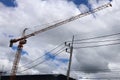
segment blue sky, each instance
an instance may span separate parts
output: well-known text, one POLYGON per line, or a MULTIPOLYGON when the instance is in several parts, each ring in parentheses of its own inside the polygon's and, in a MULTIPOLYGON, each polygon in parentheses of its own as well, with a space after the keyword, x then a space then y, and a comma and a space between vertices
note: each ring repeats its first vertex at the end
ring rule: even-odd
MULTIPOLYGON (((89 0, 69 0, 67 1, 72 1, 77 7, 81 4, 83 4, 87 6, 91 11, 92 8, 90 3, 89 5, 89 0)), ((17 5, 16 0, 0 0, 0 2, 4 4, 5 6, 10 7, 16 7, 17 5)), ((98 2, 101 0, 96 0, 98 2)), ((111 1, 113 0, 109 0, 107 1, 111 1)))
MULTIPOLYGON (((67 1, 72 1, 78 8, 79 6, 79 5, 83 4, 87 6, 89 9, 90 10, 92 10, 92 6, 89 2, 89 0, 69 0, 67 1)), ((96 0, 96 1, 98 4, 100 0, 96 0)), ((108 1, 113 1, 111 0, 105 0, 108 1)))
POLYGON ((62 63, 66 63, 70 60, 66 58, 64 58, 56 57, 56 55, 52 53, 48 52, 46 52, 45 55, 45 59, 47 60, 51 60, 55 61, 53 60, 58 61, 62 63))
POLYGON ((5 6, 10 7, 16 7, 17 5, 16 1, 14 0, 0 0, 0 2, 4 4, 5 6))
POLYGON ((89 4, 88 0, 67 0, 69 1, 73 1, 74 5, 75 3, 78 8, 80 4, 82 4, 86 5, 89 9, 90 11, 92 8, 91 4, 89 4))
POLYGON ((45 55, 45 60, 48 60, 54 62, 52 61, 57 61, 57 63, 53 63, 57 66, 61 66, 61 63, 65 63, 64 64, 68 63, 69 59, 65 58, 62 58, 50 52, 46 52, 45 55))
MULTIPOLYGON (((14 45, 11 47, 12 49, 13 50, 16 52, 18 48, 18 47, 14 45)), ((22 55, 27 54, 28 56, 28 52, 24 50, 23 49, 21 53, 22 55)))
MULTIPOLYGON (((36 71, 36 70, 40 73, 52 73, 50 72, 58 73, 62 73, 66 74, 67 67, 69 55, 70 54, 66 54, 66 52, 62 52, 61 54, 56 57, 54 54, 58 49, 55 49, 55 51, 45 54, 46 52, 44 51, 48 51, 54 48, 65 41, 71 40, 73 34, 76 34, 75 39, 83 39, 88 37, 104 35, 118 32, 120 30, 119 23, 120 22, 118 18, 119 17, 120 9, 119 11, 120 6, 117 6, 113 0, 112 4, 113 6, 96 13, 96 19, 93 19, 93 15, 87 16, 76 21, 71 22, 71 23, 52 30, 39 35, 38 36, 29 38, 28 42, 23 49, 23 50, 22 54, 26 54, 22 56, 21 55, 21 60, 20 65, 23 65, 32 61, 42 55, 45 55, 42 59, 41 57, 41 60, 35 62, 28 66, 25 66, 25 68, 29 68, 30 66, 35 65, 40 62, 46 60, 44 61, 49 61, 47 62, 37 66, 37 67, 27 71, 25 74, 31 73, 36 71)), ((16 52, 17 48, 17 46, 13 45, 12 49, 8 46, 9 44, 9 40, 12 38, 19 38, 21 35, 22 30, 27 27, 31 29, 27 32, 29 33, 45 27, 47 26, 33 27, 34 26, 44 24, 48 22, 52 24, 54 24, 50 22, 54 21, 68 18, 69 17, 79 13, 80 12, 77 8, 80 4, 84 4, 90 7, 94 8, 95 7, 91 4, 86 0, 76 0, 72 0, 76 5, 76 7, 73 3, 60 0, 52 0, 45 2, 41 0, 4 0, 0 0, 0 4, 1 8, 0 15, 0 35, 2 35, 0 41, 0 49, 1 53, 0 57, 1 65, 4 65, 9 71, 11 70, 10 66, 12 66, 12 61, 14 57, 14 53, 16 52), (6 6, 1 5, 2 2, 6 6)), ((73 60, 74 62, 73 66, 71 70, 83 70, 83 72, 89 69, 111 69, 112 65, 116 64, 115 68, 120 67, 117 63, 118 61, 119 63, 120 55, 118 54, 120 50, 118 46, 114 47, 102 47, 104 48, 74 50, 73 60)), ((96 7, 106 3, 109 1, 107 0, 95 0, 98 2, 94 2, 96 7), (104 2, 99 2, 102 1, 104 2)), ((81 11, 84 10, 84 6, 80 6, 81 11)), ((120 5, 120 1, 118 0, 117 1, 118 5, 120 5)), ((60 48, 64 47, 64 43, 63 45, 59 47, 60 48)), ((83 77, 87 77, 85 76, 83 75, 83 77)), ((85 9, 86 11, 86 6, 85 9)), ((75 75, 74 73, 73 76, 75 75)))

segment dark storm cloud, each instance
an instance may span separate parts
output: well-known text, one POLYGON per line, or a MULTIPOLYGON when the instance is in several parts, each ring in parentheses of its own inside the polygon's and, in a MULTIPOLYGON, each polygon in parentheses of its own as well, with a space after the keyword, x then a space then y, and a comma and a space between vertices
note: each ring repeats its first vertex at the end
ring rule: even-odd
MULTIPOLYGON (((85 48, 75 49, 75 51, 76 52, 72 53, 76 55, 76 59, 77 59, 76 65, 73 66, 74 69, 77 69, 77 71, 88 73, 97 73, 106 71, 110 72, 111 70, 109 68, 109 63, 112 62, 118 63, 119 61, 118 57, 120 56, 119 51, 120 53, 119 47, 120 45, 118 44, 119 45, 110 46, 106 46, 90 48, 85 48)), ((102 30, 104 31, 99 30, 101 31, 96 31, 99 33, 94 32, 89 34, 83 35, 78 34, 75 36, 75 40, 78 40, 88 38, 99 36, 110 34, 114 33, 118 33, 117 32, 109 30, 110 31, 102 30)), ((114 39, 119 38, 119 35, 115 35, 115 36, 103 38, 94 39, 92 40, 88 40, 88 42, 91 41, 98 41, 110 39, 114 39)), ((74 45, 74 47, 87 46, 98 45, 103 44, 107 44, 112 42, 105 42, 107 43, 103 43, 89 44, 90 43, 84 44, 80 44, 74 45)), ((120 41, 115 41, 118 42, 120 41)))
POLYGON ((109 72, 108 63, 103 57, 98 54, 99 53, 94 50, 95 49, 90 50, 92 49, 87 49, 83 50, 85 49, 79 49, 81 50, 77 51, 76 56, 77 62, 76 67, 77 71, 79 71, 87 73, 92 73, 103 72, 104 70, 108 70, 109 72))

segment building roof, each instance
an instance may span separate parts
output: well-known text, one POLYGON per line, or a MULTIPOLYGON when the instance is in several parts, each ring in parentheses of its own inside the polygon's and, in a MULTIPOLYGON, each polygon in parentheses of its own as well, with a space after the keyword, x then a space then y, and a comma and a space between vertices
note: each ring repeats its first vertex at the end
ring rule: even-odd
MULTIPOLYGON (((63 75, 59 74, 61 75, 51 74, 48 74, 44 75, 17 75, 15 79, 16 80, 67 80, 67 76, 63 75)), ((10 78, 10 76, 3 76, 2 75, 1 80, 9 80, 10 78)), ((71 78, 68 80, 76 80, 72 78, 71 78)))

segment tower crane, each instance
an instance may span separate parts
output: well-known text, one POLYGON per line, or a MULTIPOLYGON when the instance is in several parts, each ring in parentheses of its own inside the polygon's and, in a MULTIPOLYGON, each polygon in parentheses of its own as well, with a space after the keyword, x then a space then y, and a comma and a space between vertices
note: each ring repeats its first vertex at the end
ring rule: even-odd
MULTIPOLYGON (((12 69, 11 71, 13 71, 11 73, 10 80, 15 80, 15 76, 18 68, 18 64, 20 60, 21 56, 22 49, 24 44, 26 44, 27 40, 26 42, 26 39, 23 39, 19 41, 19 43, 16 54, 15 53, 15 57, 12 69)), ((26 28, 23 30, 22 37, 25 36, 25 31, 28 29, 26 28)))
POLYGON ((55 28, 59 26, 67 23, 78 19, 80 18, 91 14, 104 9, 108 7, 112 7, 111 3, 106 3, 108 4, 105 4, 94 9, 90 11, 88 11, 84 13, 79 14, 75 16, 73 16, 67 19, 54 24, 47 27, 34 32, 30 34, 25 35, 25 32, 27 29, 24 30, 23 33, 22 37, 15 39, 11 39, 10 41, 10 45, 8 46, 12 47, 13 45, 13 43, 19 42, 19 43, 16 55, 15 56, 15 57, 12 68, 11 73, 10 77, 11 76, 10 80, 14 80, 14 78, 16 74, 18 67, 18 66, 20 59, 21 55, 21 51, 23 47, 24 44, 26 44, 26 39, 41 33, 51 29, 55 28))

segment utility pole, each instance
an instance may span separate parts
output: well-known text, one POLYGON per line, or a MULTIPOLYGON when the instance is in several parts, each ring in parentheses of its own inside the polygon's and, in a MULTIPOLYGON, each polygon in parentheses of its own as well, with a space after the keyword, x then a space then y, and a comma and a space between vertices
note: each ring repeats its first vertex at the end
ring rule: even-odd
MULTIPOLYGON (((67 73, 67 80, 69 80, 70 72, 72 60, 73 47, 74 39, 74 34, 72 40, 71 46, 70 44, 68 45, 70 48, 70 52, 69 63, 67 73)), ((67 50, 66 49, 66 51, 67 51, 67 50)))
POLYGON ((2 70, 0 72, 0 80, 1 80, 2 75, 4 72, 3 73, 4 69, 3 71, 4 67, 4 65, 2 65, 2 70))

